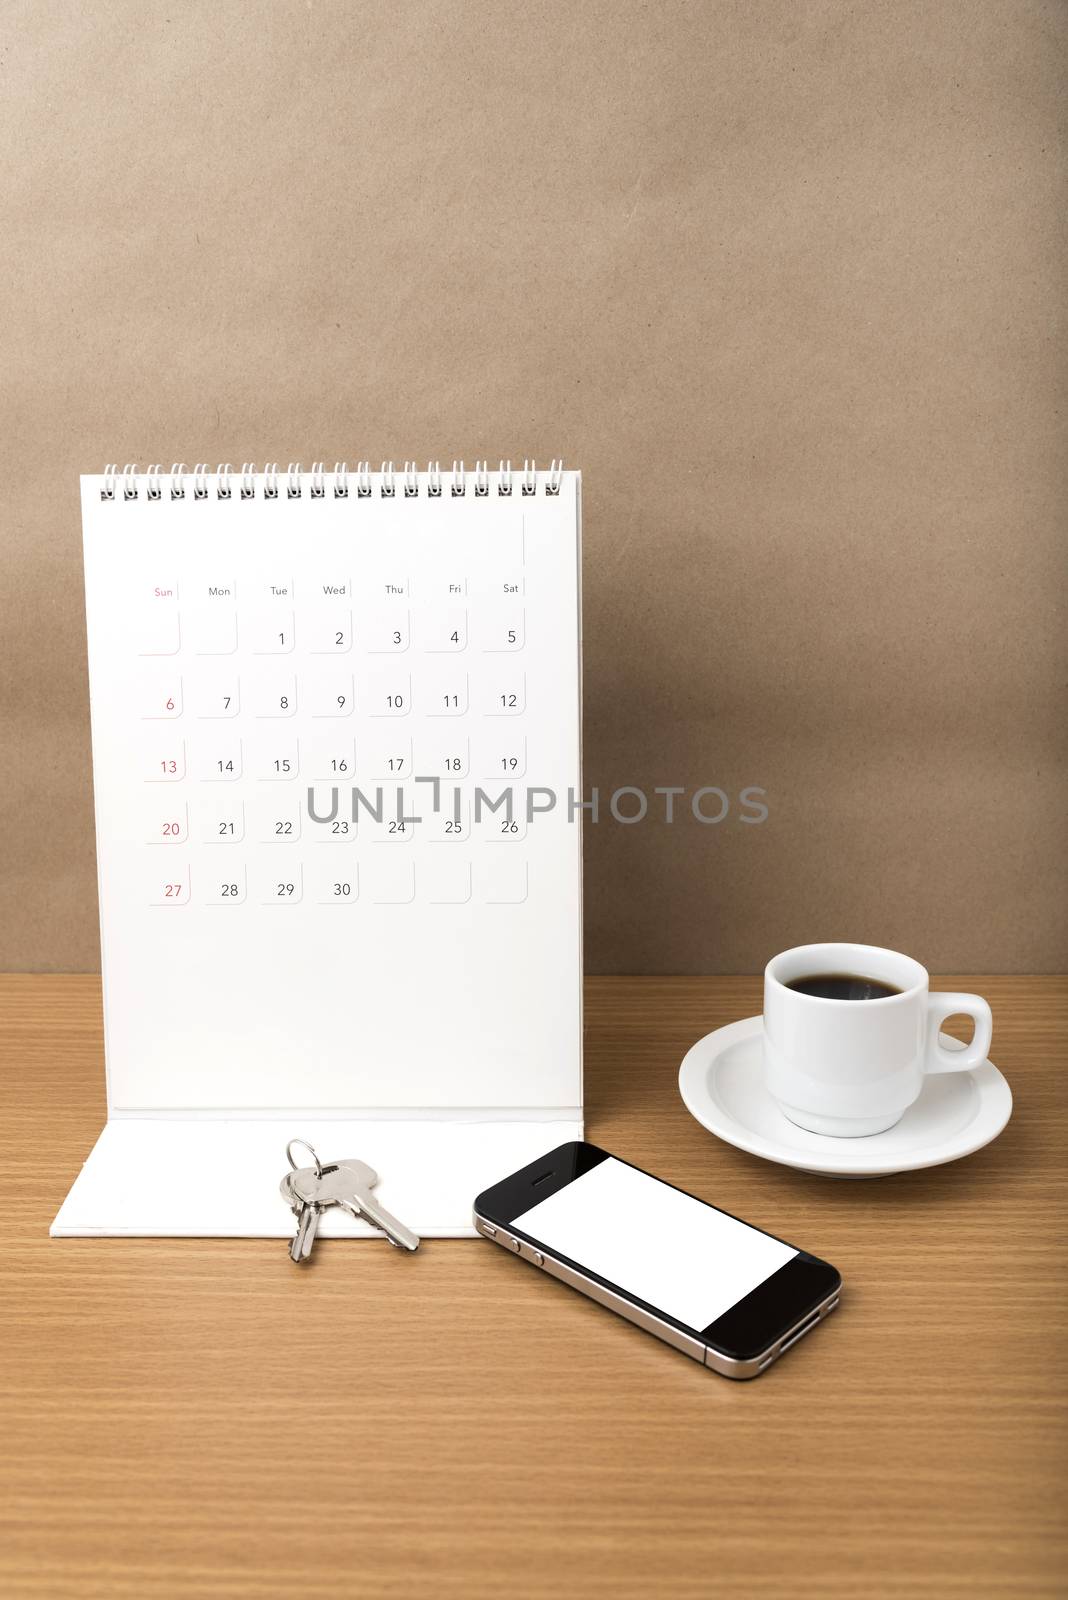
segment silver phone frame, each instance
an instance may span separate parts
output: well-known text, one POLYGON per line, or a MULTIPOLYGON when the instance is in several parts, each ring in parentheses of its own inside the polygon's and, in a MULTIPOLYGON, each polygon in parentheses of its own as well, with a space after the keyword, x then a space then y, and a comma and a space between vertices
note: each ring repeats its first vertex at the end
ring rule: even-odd
POLYGON ((474 1225, 479 1234, 619 1315, 709 1369, 734 1380, 749 1380, 763 1373, 783 1354, 829 1315, 839 1305, 842 1283, 758 1354, 747 1360, 739 1361, 723 1355, 705 1343, 642 1308, 622 1294, 608 1288, 557 1257, 548 1248, 537 1248, 476 1212, 472 1212, 474 1225))

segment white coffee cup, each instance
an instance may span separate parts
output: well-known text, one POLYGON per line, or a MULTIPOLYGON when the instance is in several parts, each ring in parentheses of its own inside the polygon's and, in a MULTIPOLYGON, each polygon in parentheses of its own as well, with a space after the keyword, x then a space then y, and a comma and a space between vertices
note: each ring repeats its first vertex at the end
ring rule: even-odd
POLYGON ((811 1132, 844 1137, 869 1136, 892 1127, 921 1093, 925 1074, 966 1071, 979 1065, 989 1053, 993 1022, 988 1002, 974 994, 929 991, 929 975, 921 964, 907 956, 881 947, 844 943, 821 943, 797 947, 775 956, 766 966, 763 1022, 765 1079, 768 1090, 790 1121, 811 1132), (850 973, 878 981, 899 991, 884 997, 858 1000, 813 996, 787 987, 798 979, 850 973), (974 1020, 974 1036, 965 1049, 947 1050, 940 1040, 940 1025, 953 1014, 967 1014, 974 1020))

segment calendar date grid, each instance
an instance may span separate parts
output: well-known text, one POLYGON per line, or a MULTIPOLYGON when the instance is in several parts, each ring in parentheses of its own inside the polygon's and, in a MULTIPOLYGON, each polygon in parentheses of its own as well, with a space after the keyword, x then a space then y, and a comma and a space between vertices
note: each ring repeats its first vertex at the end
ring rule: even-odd
POLYGON ((159 580, 141 584, 134 666, 141 730, 139 775, 146 798, 142 844, 147 845, 146 900, 151 907, 321 904, 522 903, 530 892, 527 863, 513 850, 480 855, 481 844, 521 846, 528 832, 524 816, 472 807, 470 790, 526 775, 527 636, 524 575, 514 572, 469 582, 462 576, 423 577, 415 587, 403 573, 353 583, 345 576, 295 588, 287 577, 249 583, 159 580), (338 806, 338 786, 355 785, 364 805, 338 806), (434 784, 433 808, 410 786, 434 784), (445 852, 412 850, 416 842, 451 847, 445 852), (436 789, 444 783, 453 798, 440 804, 436 789), (381 797, 392 785, 397 804, 381 797))

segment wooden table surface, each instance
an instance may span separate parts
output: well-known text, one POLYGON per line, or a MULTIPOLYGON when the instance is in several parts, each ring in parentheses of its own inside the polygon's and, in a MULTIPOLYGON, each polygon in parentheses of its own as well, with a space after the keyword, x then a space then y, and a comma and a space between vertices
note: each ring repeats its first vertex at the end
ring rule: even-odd
POLYGON ((374 1242, 324 1242, 308 1272, 294 1272, 279 1241, 49 1240, 46 1230, 104 1117, 99 979, 18 975, 0 980, 4 1102, 0 1170, 5 1218, 0 1594, 93 1598, 454 1595, 456 1600, 740 1596, 744 1600, 1063 1595, 1067 1567, 1060 1529, 1064 1482, 1063 1234, 1068 1136, 1064 1084, 1068 989, 1059 978, 951 977, 938 985, 986 993, 995 1011, 994 1051, 1017 1099, 1014 1117, 996 1144, 954 1166, 862 1184, 821 1179, 769 1165, 716 1141, 687 1116, 676 1093, 677 1064, 696 1036, 759 1009, 759 979, 595 979, 587 987, 587 1136, 636 1163, 834 1261, 847 1283, 840 1312, 765 1376, 747 1385, 721 1379, 482 1241, 430 1241, 412 1258, 374 1242))

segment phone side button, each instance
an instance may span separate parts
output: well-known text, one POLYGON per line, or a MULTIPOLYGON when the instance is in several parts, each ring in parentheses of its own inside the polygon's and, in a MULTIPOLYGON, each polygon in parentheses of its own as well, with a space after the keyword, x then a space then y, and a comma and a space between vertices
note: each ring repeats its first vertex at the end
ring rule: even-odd
POLYGON ((537 1267, 544 1267, 544 1257, 541 1252, 529 1245, 525 1245, 522 1249, 522 1254, 537 1267))
POLYGON ((515 1252, 520 1254, 522 1247, 520 1241, 514 1237, 502 1232, 500 1236, 501 1243, 515 1252))

